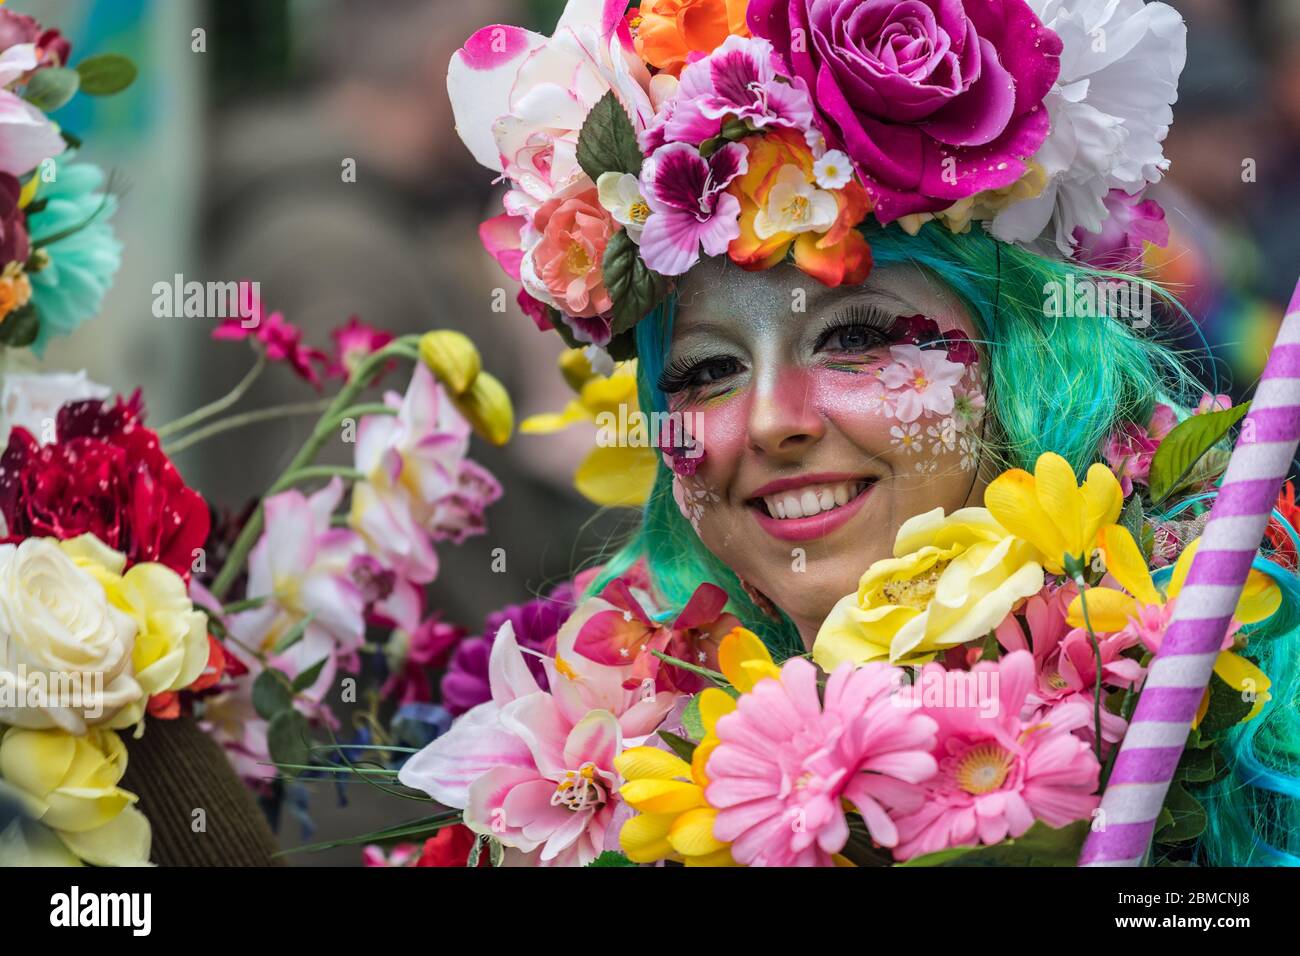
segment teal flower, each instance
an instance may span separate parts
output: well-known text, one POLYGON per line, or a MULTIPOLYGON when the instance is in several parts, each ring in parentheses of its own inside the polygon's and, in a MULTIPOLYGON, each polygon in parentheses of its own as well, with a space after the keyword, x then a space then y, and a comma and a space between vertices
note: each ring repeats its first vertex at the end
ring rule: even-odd
POLYGON ((98 167, 84 163, 69 164, 58 161, 54 183, 41 183, 36 196, 37 210, 28 214, 28 230, 34 246, 49 255, 48 265, 29 275, 41 326, 31 349, 39 356, 52 338, 68 335, 82 323, 97 314, 121 262, 121 245, 108 221, 116 209, 116 197, 103 191, 104 174, 98 167))

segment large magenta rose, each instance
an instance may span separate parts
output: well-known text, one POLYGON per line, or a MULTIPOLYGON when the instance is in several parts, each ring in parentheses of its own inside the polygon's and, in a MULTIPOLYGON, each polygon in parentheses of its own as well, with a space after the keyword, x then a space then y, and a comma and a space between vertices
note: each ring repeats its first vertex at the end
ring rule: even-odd
POLYGON ((916 212, 936 212, 981 191, 1009 186, 1025 173, 1024 161, 1035 153, 1049 133, 1049 118, 1042 102, 1059 74, 1060 38, 1042 24, 1024 0, 751 0, 747 19, 752 32, 771 41, 795 75, 803 78, 813 92, 824 135, 851 157, 876 203, 876 216, 882 223, 916 212))
POLYGON ((145 561, 161 562, 189 581, 195 550, 203 546, 210 527, 209 509, 200 494, 189 488, 161 449, 156 433, 144 426, 139 393, 111 406, 97 400, 68 403, 57 413, 54 442, 42 446, 26 429, 15 427, 0 461, 0 510, 9 540, 45 535, 63 540, 91 532, 107 545, 126 554, 129 565, 145 561))

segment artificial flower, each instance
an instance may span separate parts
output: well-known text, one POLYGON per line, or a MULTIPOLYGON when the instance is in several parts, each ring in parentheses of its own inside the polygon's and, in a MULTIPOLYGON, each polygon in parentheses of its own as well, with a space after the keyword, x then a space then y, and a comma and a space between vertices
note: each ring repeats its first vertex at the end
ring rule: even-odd
MULTIPOLYGON (((185 582, 173 570, 154 562, 138 562, 127 570, 125 555, 108 547, 92 535, 86 534, 62 543, 61 547, 79 566, 92 574, 113 606, 126 613, 135 622, 136 632, 132 654, 134 677, 147 697, 179 691, 190 686, 200 677, 209 661, 210 647, 205 614, 194 609, 185 582)), ((132 723, 143 715, 144 702, 140 701, 122 711, 132 723)))
POLYGON ((864 281, 872 268, 871 250, 864 236, 855 228, 871 209, 864 190, 855 180, 831 193, 815 186, 815 158, 801 133, 777 128, 760 137, 747 137, 747 167, 728 189, 740 202, 739 235, 728 245, 729 258, 748 270, 762 270, 781 262, 792 249, 795 266, 830 286, 864 281))
POLYGON ((693 62, 682 71, 673 106, 661 110, 641 138, 642 145, 658 147, 671 142, 683 142, 698 146, 721 133, 724 120, 742 122, 754 130, 782 128, 801 131, 812 126, 813 109, 807 85, 801 78, 788 82, 777 78, 777 62, 771 43, 763 39, 729 36, 721 46, 704 58, 693 62))
POLYGON ((322 382, 316 365, 329 366, 330 359, 325 353, 303 343, 301 330, 286 320, 281 312, 267 314, 260 301, 253 297, 242 286, 238 297, 242 307, 250 305, 249 314, 225 319, 210 333, 213 340, 226 341, 252 340, 259 344, 269 362, 286 362, 298 377, 319 389, 322 382))
POLYGON ((1172 122, 1172 104, 1176 101, 1178 81, 1186 60, 1186 26, 1180 14, 1166 3, 1130 0, 1016 0, 1027 4, 1046 26, 1060 57, 1060 77, 1052 76, 1051 88, 1033 99, 1037 115, 1050 120, 1050 132, 1033 158, 1044 168, 1049 182, 1039 196, 1007 207, 991 222, 991 233, 1000 240, 1032 243, 1043 234, 1049 246, 1063 256, 1072 255, 1078 232, 1101 234, 1108 210, 1106 200, 1114 188, 1133 196, 1160 179, 1169 165, 1162 146, 1172 122))
POLYGON ((556 635, 573 610, 575 589, 563 583, 551 590, 547 595, 519 605, 508 605, 486 616, 481 636, 468 637, 457 644, 440 684, 441 701, 456 716, 491 699, 489 676, 489 658, 497 635, 508 622, 520 647, 527 652, 526 663, 542 690, 548 689, 547 679, 540 655, 554 652, 556 635))
POLYGON ((253 786, 263 786, 277 777, 277 770, 271 763, 268 736, 268 721, 258 713, 252 698, 252 689, 264 665, 256 658, 250 656, 246 661, 227 647, 228 676, 214 688, 215 693, 205 696, 199 727, 221 747, 239 777, 253 786))
POLYGON ((480 355, 472 340, 462 333, 454 330, 434 330, 422 335, 419 342, 419 352, 422 361, 455 397, 466 393, 482 370, 480 355))
MULTIPOLYGON (((16 177, 6 172, 0 172, 0 269, 16 262, 20 268, 27 263, 31 250, 25 214, 21 206, 22 185, 16 177)), ((4 309, 6 314, 11 309, 4 309)))
MULTIPOLYGON (((530 259, 530 275, 536 276, 550 301, 571 317, 590 317, 609 312, 612 302, 604 281, 602 266, 606 246, 617 229, 614 220, 601 204, 595 187, 588 186, 579 190, 562 193, 544 203, 534 215, 533 225, 541 237, 526 256, 530 259)), ((526 283, 524 287, 536 295, 537 291, 526 283)))
POLYGON ((815 91, 819 124, 833 147, 842 149, 851 157, 883 224, 910 213, 939 211, 968 196, 1014 184, 1049 132, 1049 119, 1041 104, 1059 73, 1060 40, 1041 23, 1024 0, 986 0, 977 4, 934 0, 864 5, 855 0, 751 0, 747 16, 751 33, 770 40, 797 77, 815 91))
MULTIPOLYGON (((735 697, 713 686, 700 692, 697 707, 704 733, 695 748, 690 763, 654 746, 631 747, 616 759, 616 766, 626 782, 619 790, 624 802, 638 814, 625 822, 619 833, 620 846, 633 862, 648 863, 668 858, 681 860, 688 866, 733 866, 729 845, 715 836, 712 827, 719 811, 708 803, 705 794, 710 782, 706 763, 720 742, 716 732, 718 718, 735 710, 735 697)), ((726 635, 718 648, 718 667, 736 692, 749 693, 760 680, 780 677, 780 672, 758 636, 739 626, 726 635)))
POLYGON ((0 705, 0 723, 35 729, 58 728, 73 734, 83 734, 90 725, 126 726, 135 721, 130 709, 143 705, 145 694, 133 673, 132 658, 138 626, 130 615, 112 604, 93 574, 78 566, 51 538, 28 538, 17 545, 0 543, 0 683, 12 691, 12 698, 0 705))
POLYGON ((505 175, 512 185, 504 200, 507 214, 530 217, 548 200, 587 179, 575 157, 579 134, 590 109, 607 93, 613 91, 640 131, 654 113, 647 92, 649 73, 633 49, 632 38, 622 17, 626 5, 614 0, 569 0, 551 38, 516 27, 495 25, 478 30, 452 58, 448 74, 448 90, 459 135, 480 164, 505 175))
POLYGON ((125 747, 115 732, 96 728, 76 736, 57 730, 31 730, 11 726, 0 739, 0 778, 17 790, 33 820, 52 831, 78 859, 95 866, 147 866, 151 843, 151 829, 144 815, 134 806, 138 797, 119 786, 128 759, 125 747))
POLYGON ((330 335, 336 348, 324 373, 329 377, 347 380, 361 361, 390 343, 393 339, 392 333, 367 325, 354 315, 349 318, 346 324, 331 331, 330 335))
POLYGON ((934 722, 914 709, 897 706, 894 698, 902 673, 881 662, 858 667, 847 662, 832 671, 823 696, 818 694, 818 669, 802 658, 793 658, 782 666, 779 679, 760 680, 736 701, 736 710, 717 719, 715 732, 720 742, 708 759, 708 803, 719 810, 712 830, 716 839, 729 842, 731 855, 739 864, 752 866, 831 865, 850 837, 846 808, 859 812, 874 842, 893 847, 899 838, 894 819, 918 808, 923 800, 920 784, 935 773, 934 722))
MULTIPOLYGON (((1140 550, 1128 530, 1116 524, 1102 529, 1100 544, 1108 573, 1125 591, 1102 587, 1091 587, 1073 599, 1069 607, 1068 622, 1075 627, 1089 627, 1096 632, 1110 633, 1125 631, 1140 639, 1153 653, 1158 651, 1172 616, 1173 608, 1189 572, 1200 540, 1191 543, 1179 556, 1163 593, 1157 588, 1140 550)), ((1264 573, 1251 569, 1247 579, 1213 669, 1235 689, 1252 690, 1258 695, 1246 721, 1257 716, 1269 698, 1267 693, 1268 679, 1254 664, 1228 649, 1233 645, 1233 635, 1241 625, 1253 624, 1267 619, 1279 608, 1282 598, 1280 588, 1264 573)), ((1197 722, 1203 714, 1208 701, 1208 689, 1197 722)))
POLYGON ((614 578, 601 592, 600 596, 585 603, 599 607, 588 619, 578 634, 575 647, 578 654, 607 666, 633 665, 626 684, 630 689, 648 681, 659 690, 693 692, 704 687, 704 678, 661 660, 655 652, 698 666, 707 666, 723 636, 739 625, 737 617, 722 611, 728 599, 723 589, 708 583, 700 584, 680 612, 669 622, 659 622, 648 614, 629 585, 620 578, 614 578))
POLYGON ((1295 569, 1298 563, 1297 547, 1292 535, 1300 526, 1300 508, 1297 504, 1295 484, 1289 478, 1284 484, 1273 506, 1275 514, 1271 517, 1266 533, 1267 539, 1274 549, 1273 558, 1285 567, 1295 569), (1282 522, 1290 526, 1290 534, 1282 522))
POLYGON ((939 651, 981 638, 996 628, 1019 601, 1041 590, 1044 572, 1034 547, 1007 532, 985 508, 963 508, 946 517, 941 507, 905 521, 895 538, 894 557, 876 561, 862 576, 857 591, 838 601, 820 628, 813 649, 813 660, 829 673, 844 661, 863 662, 886 658, 893 662, 923 662, 939 651))
POLYGON ((40 326, 31 350, 40 357, 51 339, 68 335, 84 322, 98 314, 104 298, 121 264, 121 245, 109 222, 117 207, 117 197, 105 190, 103 172, 91 164, 56 161, 53 181, 47 183, 41 178, 37 195, 44 205, 28 213, 27 226, 33 242, 42 242, 43 266, 28 273, 32 287, 32 301, 38 311, 40 326))
POLYGON ((1035 681, 1034 664, 1028 651, 1014 651, 997 662, 979 662, 969 671, 945 671, 938 663, 926 666, 912 690, 911 702, 938 727, 932 751, 939 772, 924 784, 924 798, 913 811, 897 819, 898 841, 893 854, 900 860, 956 847, 994 844, 1023 835, 1038 820, 1055 829, 1090 816, 1099 803, 1096 789, 1101 768, 1090 746, 1072 732, 1091 719, 1091 708, 1082 702, 1062 704, 1044 714, 1035 711, 1026 719, 1026 703, 1035 681))
POLYGON ((71 53, 71 44, 58 29, 46 28, 32 16, 8 9, 0 9, 0 51, 5 51, 15 46, 26 44, 33 45, 38 69, 50 66, 63 66, 68 63, 71 53))
POLYGON ((60 409, 68 403, 90 399, 107 399, 112 390, 89 379, 85 370, 74 373, 65 372, 31 373, 5 373, 0 384, 0 442, 6 442, 13 428, 22 427, 42 444, 54 439, 56 417, 60 409))
POLYGON ((880 371, 880 380, 886 389, 885 399, 897 419, 904 423, 911 423, 924 416, 946 416, 954 411, 954 390, 960 383, 966 372, 966 366, 958 362, 950 361, 946 351, 939 349, 922 349, 915 345, 905 344, 890 347, 892 363, 880 371))
POLYGON ((740 202, 726 188, 747 169, 746 146, 728 142, 705 159, 694 146, 683 143, 671 143, 657 150, 642 166, 641 189, 651 210, 642 232, 640 248, 645 265, 662 275, 675 276, 686 272, 698 262, 701 246, 707 255, 721 255, 739 234, 740 202))
POLYGON ((138 392, 128 399, 119 398, 111 405, 97 399, 65 404, 57 413, 54 441, 43 445, 22 427, 14 428, 0 462, 0 514, 11 537, 49 536, 64 540, 88 533, 127 556, 129 565, 146 560, 164 564, 188 582, 194 562, 209 535, 210 517, 206 501, 187 485, 162 450, 156 433, 145 426, 143 405, 138 392))
POLYGON ((411 633, 399 627, 393 630, 384 647, 384 653, 388 668, 388 676, 380 690, 380 698, 396 700, 399 706, 411 703, 427 703, 433 700, 430 671, 442 668, 451 652, 465 637, 465 629, 442 620, 435 614, 426 619, 411 633))
POLYGON ((996 477, 985 490, 985 504, 995 519, 1011 533, 1033 544, 1040 553, 1042 566, 1053 574, 1067 573, 1072 577, 1079 573, 1078 568, 1088 563, 1096 547, 1099 531, 1118 520, 1123 501, 1121 487, 1113 472, 1103 464, 1090 465, 1085 481, 1077 486, 1074 471, 1066 460, 1055 453, 1048 452, 1038 456, 1033 475, 1021 469, 1011 469, 996 477))
POLYGON ((648 499, 658 467, 658 456, 650 441, 633 441, 628 424, 637 421, 640 415, 634 362, 621 364, 608 376, 597 376, 580 350, 571 350, 560 359, 571 366, 582 365, 582 377, 570 381, 578 394, 561 412, 533 415, 521 422, 520 431, 525 434, 551 434, 582 422, 594 422, 606 429, 605 435, 580 464, 574 476, 574 486, 588 500, 605 507, 641 507, 648 499), (619 426, 613 435, 608 434, 607 425, 612 422, 619 426))
POLYGON ((1072 237, 1075 247, 1074 256, 1076 260, 1100 269, 1135 273, 1143 271, 1146 243, 1164 248, 1169 242, 1170 230, 1163 209, 1156 200, 1144 198, 1144 193, 1130 195, 1122 189, 1111 189, 1104 199, 1106 210, 1101 231, 1091 233, 1082 226, 1076 227, 1072 237))
POLYGON ((597 181, 597 191, 600 204, 625 231, 629 237, 638 242, 645 222, 650 213, 650 209, 641 193, 639 180, 636 175, 611 171, 601 174, 597 181))
POLYGON ((1151 464, 1160 443, 1178 422, 1172 407, 1159 402, 1146 426, 1131 422, 1123 422, 1117 431, 1108 436, 1103 449, 1104 456, 1119 480, 1122 493, 1126 498, 1131 493, 1135 482, 1146 485, 1151 464))
POLYGON ((646 0, 628 14, 636 51, 648 64, 672 75, 679 74, 686 64, 694 61, 698 55, 711 53, 732 35, 744 36, 748 34, 744 16, 749 0, 646 0))
POLYGON ((67 146, 56 126, 44 113, 9 89, 25 75, 39 66, 41 58, 34 43, 18 43, 0 52, 0 171, 15 176, 24 176, 44 160, 62 154, 67 146))

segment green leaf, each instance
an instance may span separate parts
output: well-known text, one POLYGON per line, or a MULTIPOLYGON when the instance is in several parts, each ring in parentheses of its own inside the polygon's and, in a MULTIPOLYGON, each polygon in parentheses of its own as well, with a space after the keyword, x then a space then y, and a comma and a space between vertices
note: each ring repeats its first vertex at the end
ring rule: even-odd
POLYGON ((1158 819, 1158 828, 1155 835, 1155 841, 1162 843, 1183 843, 1198 838, 1204 830, 1207 822, 1207 817, 1204 808, 1197 799, 1190 794, 1181 781, 1175 781, 1170 787, 1158 819))
POLYGON ((291 708, 279 712, 270 719, 267 733, 268 749, 272 762, 278 764, 301 765, 309 763, 311 758, 307 722, 301 713, 291 708))
POLYGON ((287 677, 281 672, 272 668, 267 668, 258 675, 254 682, 252 692, 252 700, 254 708, 259 715, 265 719, 270 720, 285 710, 292 708, 293 697, 287 677))
POLYGON ((692 760, 696 744, 668 731, 659 730, 658 735, 673 751, 676 755, 689 763, 692 760))
POLYGON ((897 865, 907 867, 958 866, 1042 866, 1075 867, 1090 826, 1090 821, 1082 820, 1056 830, 1041 822, 1036 823, 1021 837, 990 846, 950 849, 917 857, 897 865))
POLYGON ((292 689, 295 693, 306 689, 314 684, 328 660, 328 658, 322 658, 312 666, 301 672, 294 678, 291 684, 292 689))
POLYGON ((638 865, 631 861, 624 854, 608 850, 603 852, 586 866, 591 867, 606 868, 613 867, 634 867, 638 865))
POLYGON ((77 65, 76 72, 80 77, 81 90, 87 94, 100 96, 115 94, 129 87, 137 75, 137 68, 128 57, 117 54, 103 54, 85 59, 77 65))
POLYGON ((75 70, 59 67, 48 67, 37 71, 32 75, 25 88, 23 95, 27 102, 46 113, 52 112, 67 103, 78 90, 80 83, 79 75, 75 70))
POLYGON ((482 834, 476 834, 475 839, 467 858, 466 867, 470 868, 474 868, 478 867, 482 851, 487 840, 486 836, 482 834))
POLYGON ((682 727, 693 740, 702 740, 706 733, 700 713, 699 695, 697 694, 689 700, 682 714, 682 727))
MULTIPOLYGON (((1129 532, 1140 549, 1144 549, 1143 534, 1145 517, 1142 501, 1140 495, 1134 493, 1125 504, 1119 517, 1119 524, 1129 532)), ((1150 554, 1143 554, 1149 558, 1150 554)))
POLYGON ((35 341, 40 327, 39 313, 34 303, 29 301, 26 305, 12 311, 0 322, 0 345, 16 348, 27 347, 35 341))
POLYGON ((646 266, 640 255, 639 247, 624 230, 611 237, 606 247, 602 263, 603 276, 613 303, 612 334, 617 335, 632 329, 663 298, 666 288, 666 280, 646 266))
POLYGON ((1159 504, 1180 488, 1186 478, 1203 456, 1224 438, 1228 432, 1247 412, 1249 407, 1248 403, 1228 409, 1192 416, 1175 426, 1161 442, 1152 460, 1149 475, 1149 489, 1153 504, 1159 504))
POLYGON ((577 162, 594 183, 604 172, 639 174, 643 158, 632 123, 615 93, 611 90, 604 95, 589 112, 580 131, 576 154, 577 162))
POLYGON ((313 614, 308 614, 297 622, 293 628, 283 635, 273 648, 273 653, 280 654, 295 644, 303 637, 306 627, 312 622, 313 614))

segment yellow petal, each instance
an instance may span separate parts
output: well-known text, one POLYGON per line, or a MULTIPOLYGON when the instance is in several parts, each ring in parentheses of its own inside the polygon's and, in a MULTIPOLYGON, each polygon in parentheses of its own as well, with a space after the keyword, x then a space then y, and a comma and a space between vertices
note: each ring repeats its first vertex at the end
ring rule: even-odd
POLYGON ((657 779, 670 780, 674 778, 688 779, 690 775, 690 765, 677 755, 655 747, 641 746, 628 749, 615 758, 615 767, 626 780, 647 779, 657 779))
POLYGON ((1224 652, 1219 654, 1215 661, 1214 672, 1232 689, 1246 695, 1253 695, 1254 703, 1248 714, 1242 719, 1243 723, 1257 717, 1271 697, 1270 691, 1271 681, 1263 671, 1245 657, 1231 652, 1224 652))
POLYGON ((438 330, 425 333, 419 341, 420 356, 426 365, 446 386, 455 397, 467 392, 481 371, 481 360, 477 349, 468 336, 453 330, 438 330))
POLYGON ((151 847, 151 829, 146 816, 134 807, 128 806, 109 822, 92 830, 77 832, 58 831, 58 835, 67 847, 81 859, 94 866, 148 866, 151 847))
POLYGON ((1111 524, 1101 529, 1102 547, 1107 570, 1132 596, 1149 605, 1163 602, 1153 583, 1146 560, 1130 532, 1122 526, 1111 524))
POLYGON ((1062 571, 1061 559, 1065 546, 1058 530, 1039 502, 1036 494, 1034 477, 1020 469, 1012 469, 998 476, 989 485, 984 494, 985 506, 1001 526, 1010 533, 1031 543, 1042 553, 1044 567, 1055 574, 1062 571))
MULTIPOLYGON (((1093 587, 1086 590, 1088 618, 1094 632, 1101 633, 1112 633, 1122 630, 1136 613, 1136 603, 1133 598, 1119 591, 1107 588, 1093 587)), ((1083 612, 1083 595, 1077 595, 1071 603, 1067 611, 1067 622, 1073 627, 1086 627, 1083 612)))
POLYGON ((1051 452, 1040 455, 1035 465, 1034 477, 1038 501, 1052 523, 1059 529, 1065 553, 1076 556, 1084 555, 1090 548, 1091 542, 1086 540, 1084 500, 1073 469, 1063 457, 1051 452))
POLYGON ((60 730, 28 730, 14 727, 6 731, 0 744, 0 777, 13 786, 38 798, 44 798, 63 781, 76 756, 76 738, 60 730))
POLYGON ((685 857, 696 857, 710 855, 727 848, 728 844, 717 839, 713 833, 713 825, 717 815, 717 810, 711 807, 702 807, 682 813, 671 826, 668 836, 668 841, 675 851, 685 857))
POLYGON ((702 691, 698 696, 698 704, 701 721, 708 736, 714 734, 717 722, 720 717, 735 710, 736 706, 735 698, 721 689, 714 687, 710 687, 702 691))
POLYGON ((1167 599, 1171 600, 1178 596, 1191 567, 1193 559, 1198 549, 1201 539, 1197 538, 1192 541, 1179 556, 1176 562, 1169 582, 1166 589, 1167 599))
POLYGON ((528 417, 520 425, 520 432, 526 434, 551 434, 565 429, 574 424, 590 420, 591 416, 578 401, 572 400, 561 413, 542 413, 528 417))
POLYGON ((631 861, 638 863, 652 863, 672 856, 674 851, 667 838, 671 825, 676 818, 676 814, 643 814, 628 819, 621 828, 619 835, 620 846, 631 861))
POLYGON ((1280 588, 1268 575, 1253 569, 1249 574, 1234 615, 1241 624, 1253 624, 1268 619, 1280 606, 1282 598, 1280 588))
POLYGON ((668 813, 679 813, 705 804, 702 788, 695 784, 672 780, 639 779, 627 782, 621 787, 619 792, 630 806, 645 813, 659 814, 668 813))
POLYGON ((779 676, 779 672, 762 640, 753 632, 738 626, 727 634, 720 643, 718 654, 719 669, 733 686, 742 693, 750 692, 757 681, 769 676, 779 676))
POLYGON ((729 846, 714 853, 702 856, 684 857, 685 866, 690 867, 735 867, 739 865, 733 860, 729 846))
POLYGON ((653 449, 644 447, 597 446, 591 451, 575 473, 574 481, 576 489, 593 503, 607 507, 642 507, 648 500, 658 468, 658 459, 653 449))
POLYGON ((1104 464, 1095 463, 1089 468, 1079 492, 1084 503, 1084 545, 1089 546, 1100 529, 1117 521, 1123 506, 1123 491, 1112 470, 1104 464))
POLYGON ((558 365, 562 375, 574 392, 580 392, 584 384, 596 375, 583 348, 573 348, 562 353, 558 361, 558 365))

